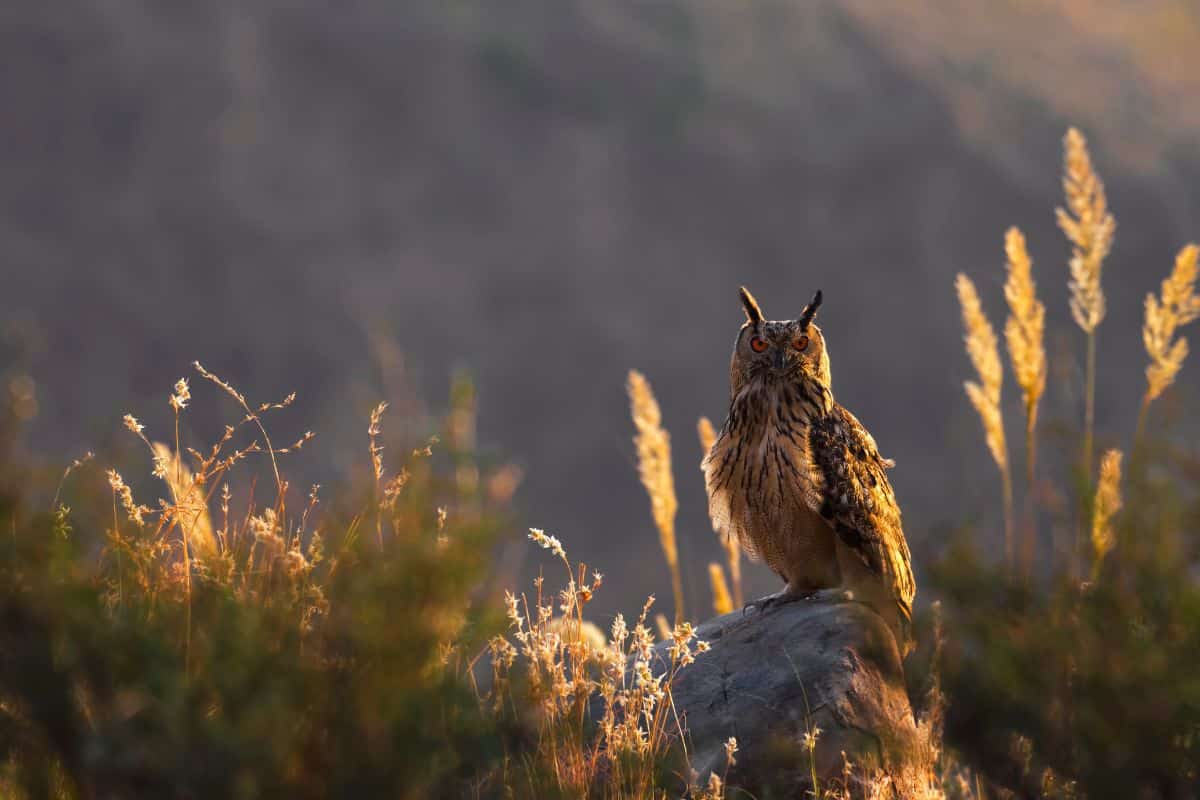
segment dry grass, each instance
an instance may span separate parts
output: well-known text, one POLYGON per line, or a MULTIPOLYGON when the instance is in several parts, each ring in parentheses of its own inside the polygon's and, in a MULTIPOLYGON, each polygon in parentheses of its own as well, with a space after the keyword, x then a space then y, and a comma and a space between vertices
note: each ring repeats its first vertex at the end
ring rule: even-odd
MULTIPOLYGON (((1103 183, 1093 166, 1086 140, 1078 130, 1071 127, 1064 136, 1064 161, 1062 185, 1067 208, 1056 208, 1057 223, 1072 245, 1072 254, 1069 263, 1070 310, 1076 323, 1087 335, 1083 445, 1081 461, 1085 484, 1090 490, 1093 465, 1095 403, 1096 332, 1106 313, 1106 302, 1101 283, 1103 262, 1111 250, 1116 224, 1108 209, 1103 183)), ((1073 561, 1079 557, 1079 543, 1077 539, 1072 554, 1073 561)))
POLYGON ((1116 224, 1108 209, 1103 183, 1093 166, 1085 137, 1076 128, 1070 128, 1064 136, 1064 165, 1062 184, 1066 207, 1055 209, 1058 225, 1072 245, 1072 254, 1069 265, 1070 310, 1077 325, 1089 336, 1093 335, 1106 314, 1106 303, 1101 284, 1103 262, 1111 250, 1116 224))
POLYGON ((1097 580, 1104 557, 1114 548, 1115 536, 1112 526, 1113 516, 1120 510, 1122 503, 1120 489, 1122 453, 1118 450, 1110 449, 1102 457, 1092 519, 1091 540, 1093 551, 1092 580, 1097 580))
POLYGON ((1188 344, 1185 338, 1175 339, 1176 330, 1200 317, 1200 297, 1194 293, 1198 269, 1197 261, 1200 250, 1195 244, 1189 244, 1178 252, 1172 273, 1163 281, 1160 298, 1148 293, 1145 302, 1145 319, 1143 327, 1143 340, 1150 362, 1145 371, 1147 383, 1138 423, 1138 440, 1140 438, 1149 406, 1173 383, 1188 354, 1188 344))
POLYGON ((735 608, 731 597, 723 568, 719 563, 711 562, 708 567, 710 585, 713 601, 713 612, 718 615, 729 613, 735 608))
MULTIPOLYGON (((1101 283, 1102 265, 1111 248, 1116 223, 1108 209, 1103 185, 1094 167, 1084 137, 1073 127, 1065 134, 1063 187, 1067 207, 1056 209, 1057 222, 1073 246, 1069 269, 1070 310, 1075 323, 1087 334, 1087 362, 1083 435, 1084 507, 1088 510, 1077 530, 1084 529, 1091 540, 1093 575, 1114 544, 1111 519, 1120 507, 1121 453, 1110 449, 1102 460, 1099 487, 1092 493, 1091 467, 1094 430, 1095 346, 1097 329, 1107 311, 1101 283)), ((1014 227, 1006 233, 1007 275, 1005 294, 1011 312, 1005 330, 1012 369, 1024 399, 1028 489, 1033 495, 1037 410, 1045 390, 1047 367, 1043 342, 1045 309, 1037 297, 1025 237, 1014 227)), ((1149 405, 1174 381, 1188 353, 1186 340, 1174 338, 1179 327, 1200 317, 1200 298, 1195 294, 1198 248, 1190 244, 1179 251, 1172 274, 1163 282, 1161 296, 1147 295, 1143 338, 1150 361, 1146 371, 1147 385, 1134 439, 1139 442, 1149 405)), ((1004 477, 1002 488, 1006 506, 1011 496, 1000 397, 1002 370, 992 329, 983 313, 973 282, 960 274, 956 282, 967 334, 967 350, 979 376, 979 383, 967 383, 967 392, 984 425, 987 444, 1004 477)), ((1027 537, 1022 558, 1028 566, 1035 533, 1032 498, 1027 498, 1027 537)), ((1070 552, 1070 567, 1078 575, 1079 538, 1070 552)))
MULTIPOLYGON (((1194 738, 1166 730, 1177 719, 1182 731, 1193 731, 1190 671, 1195 641, 1194 567, 1187 528, 1194 505, 1188 486, 1186 443, 1171 442, 1164 470, 1155 475, 1138 466, 1138 445, 1151 403, 1172 384, 1188 353, 1185 340, 1175 338, 1179 327, 1200 316, 1200 301, 1195 294, 1198 248, 1183 247, 1159 295, 1147 296, 1143 337, 1150 362, 1127 476, 1120 449, 1107 449, 1100 460, 1097 482, 1092 483, 1097 329, 1106 314, 1100 271, 1111 247, 1115 225, 1083 136, 1073 129, 1067 133, 1064 184, 1068 210, 1058 209, 1058 222, 1072 245, 1069 286, 1072 318, 1088 337, 1082 480, 1068 475, 1065 491, 1045 480, 1045 496, 1066 497, 1074 487, 1081 513, 1067 565, 1050 564, 1022 586, 988 567, 966 566, 956 553, 935 571, 940 586, 955 603, 957 651, 947 673, 963 710, 952 740, 972 756, 981 773, 1017 795, 1062 797, 1122 795, 1169 796, 1174 787, 1194 784, 1194 738), (1090 546, 1090 570, 1084 568, 1083 537, 1090 546), (1146 692, 1156 692, 1154 705, 1146 706, 1146 692), (1124 686, 1138 686, 1125 703, 1124 686), (1106 760, 1117 751, 1124 755, 1119 763, 1106 760)), ((1013 372, 1024 393, 1028 449, 1036 448, 1036 410, 1045 388, 1046 358, 1041 346, 1045 311, 1037 301, 1024 238, 1013 228, 1007 234, 1009 323, 1006 329, 1013 372)), ((968 332, 968 348, 983 384, 969 391, 995 456, 1003 419, 998 400, 999 364, 990 356, 993 344, 972 285, 960 276, 958 286, 968 332)))
MULTIPOLYGON (((686 759, 684 723, 673 703, 672 680, 708 649, 686 620, 675 525, 677 509, 669 436, 647 378, 631 371, 627 386, 635 428, 639 475, 648 493, 659 545, 670 569, 676 609, 675 624, 652 612, 652 596, 630 624, 620 614, 604 632, 587 618, 588 606, 604 583, 600 573, 570 559, 560 539, 535 528, 528 536, 561 567, 561 589, 551 590, 540 576, 530 594, 505 593, 508 634, 492 637, 482 651, 463 653, 463 614, 444 613, 435 621, 442 652, 439 667, 467 679, 490 667, 491 681, 476 687, 479 704, 495 716, 531 724, 533 741, 519 753, 510 753, 497 780, 530 796, 634 798, 670 796, 666 785, 688 786, 689 796, 711 800, 737 795, 727 785, 728 769, 737 762, 738 742, 729 740, 723 772, 693 776, 686 759), (665 763, 676 770, 664 778, 665 763)), ((144 505, 118 471, 105 471, 113 505, 104 558, 117 564, 103 591, 109 610, 122 610, 132 589, 155 600, 144 613, 173 604, 190 612, 182 641, 187 666, 194 580, 220 584, 242 603, 286 603, 303 637, 331 613, 326 582, 338 569, 338 554, 326 556, 317 486, 308 492, 299 512, 289 512, 289 488, 280 464, 313 437, 306 432, 285 448, 273 445, 264 419, 291 404, 294 395, 272 403, 252 403, 230 383, 196 364, 198 375, 235 401, 239 418, 209 447, 195 450, 180 439, 180 421, 192 403, 192 387, 182 378, 168 396, 172 429, 152 438, 138 419, 126 414, 122 423, 143 444, 167 497, 144 505), (266 456, 276 493, 264 504, 247 494, 236 511, 229 473, 250 458, 266 456)), ((1093 346, 1096 329, 1105 316, 1099 269, 1111 245, 1114 224, 1081 135, 1072 130, 1066 138, 1066 211, 1059 210, 1059 222, 1073 245, 1070 286, 1072 315, 1093 346)), ((1004 331, 1011 369, 1022 392, 1029 486, 1034 478, 1038 410, 1046 391, 1045 309, 1038 297, 1027 245, 1020 231, 1010 228, 1005 237, 1008 317, 1004 331)), ((956 280, 969 358, 978 377, 964 388, 983 425, 987 447, 1003 478, 1007 565, 1015 566, 1010 468, 1002 405, 1003 364, 998 339, 973 282, 961 273, 956 280)), ((1142 414, 1173 382, 1188 353, 1177 329, 1200 316, 1200 299, 1195 294, 1198 249, 1191 244, 1181 250, 1159 296, 1148 296, 1143 336, 1150 359, 1142 414)), ((372 526, 379 551, 408 530, 401 501, 434 454, 436 438, 413 450, 404 464, 389 466, 384 457, 383 422, 388 405, 381 403, 369 414, 366 444, 372 487, 369 503, 349 522, 349 538, 372 526)), ((813 797, 940 797, 963 774, 945 760, 939 770, 904 777, 904 786, 880 774, 862 774, 847 760, 842 779, 815 786, 813 797)), ((1122 453, 1112 448, 1102 458, 1088 522, 1094 581, 1115 547, 1122 500, 1122 453)), ((707 565, 714 613, 727 613, 741 604, 740 547, 718 530, 727 563, 707 565)), ((506 501, 521 478, 512 466, 481 477, 476 464, 457 463, 453 481, 460 498, 479 487, 506 501)), ((438 549, 450 545, 455 522, 479 514, 478 505, 436 503, 421 511, 438 549)), ((469 450, 474 441, 473 394, 452 412, 448 434, 452 450, 469 450)), ((918 723, 930 764, 939 759, 941 691, 934 680, 930 713, 918 723)), ((702 450, 711 449, 717 431, 703 417, 696 426, 702 450)), ((822 731, 810 726, 804 743, 812 766, 822 731)), ((53 511, 64 532, 70 512, 55 493, 53 511)), ((86 462, 86 456, 65 469, 60 486, 86 462)), ((965 782, 950 793, 967 798, 975 793, 965 782)), ((1021 555, 1028 570, 1031 539, 1021 555)))
POLYGON ((1001 393, 1003 374, 997 337, 983 310, 975 285, 965 274, 959 273, 955 284, 961 308, 965 334, 964 339, 968 355, 977 373, 978 382, 968 381, 964 383, 964 388, 983 425, 987 446, 1002 476, 1005 531, 1005 562, 1011 569, 1015 563, 1012 517, 1012 491, 1010 466, 1001 405, 1001 393))
MULTIPOLYGON (((737 538, 720 529, 714 520, 713 527, 726 557, 726 565, 732 585, 731 603, 736 607, 744 606, 745 602, 742 586, 741 563, 741 546, 737 538)), ((697 431, 702 453, 706 455, 711 451, 717 436, 712 422, 706 417, 700 417, 697 424, 697 431)), ((717 598, 714 593, 714 605, 717 598)))
MULTIPOLYGON (((531 722, 537 741, 506 759, 501 773, 485 779, 527 788, 529 795, 610 798, 666 798, 665 783, 689 786, 694 797, 725 798, 725 773, 693 777, 686 762, 665 782, 662 767, 683 739, 682 723, 674 706, 670 687, 676 675, 709 647, 694 638, 691 623, 661 624, 657 640, 649 618, 654 598, 649 598, 631 626, 618 614, 606 635, 584 615, 587 605, 602 586, 602 575, 570 560, 559 539, 533 528, 528 537, 563 566, 563 589, 551 593, 539 576, 532 596, 505 593, 510 634, 492 638, 483 651, 469 658, 461 652, 462 615, 452 612, 433 624, 441 632, 440 667, 472 680, 477 665, 491 664, 492 683, 477 690, 479 703, 495 715, 531 722), (658 639, 665 641, 665 664, 655 647, 658 639)), ((194 579, 227 586, 242 603, 275 603, 282 599, 295 608, 300 631, 311 630, 332 612, 326 597, 327 583, 339 569, 336 554, 320 573, 313 568, 327 560, 317 512, 319 487, 313 487, 301 514, 288 515, 287 484, 279 460, 313 438, 310 432, 285 449, 271 446, 264 417, 291 404, 294 395, 278 403, 251 404, 233 385, 197 365, 198 372, 236 401, 242 417, 211 446, 199 451, 178 440, 179 422, 191 402, 190 388, 181 379, 168 401, 174 415, 175 447, 153 441, 137 418, 126 414, 122 424, 147 447, 155 476, 162 480, 169 496, 154 507, 137 502, 132 489, 114 468, 107 471, 113 511, 105 558, 116 561, 115 579, 107 588, 107 603, 114 612, 121 610, 132 590, 188 609, 189 627, 194 579), (254 455, 267 453, 277 494, 264 508, 248 497, 243 512, 234 511, 228 473, 254 455), (253 438, 237 447, 233 444, 247 429, 253 438)), ((366 432, 373 493, 368 508, 350 520, 349 541, 363 522, 372 526, 379 551, 413 528, 398 500, 433 452, 436 438, 413 451, 408 464, 392 470, 384 459, 383 428, 386 402, 371 411, 366 432)), ((675 504, 668 439, 649 385, 636 374, 630 379, 630 394, 639 428, 639 454, 662 544, 677 577, 679 564, 673 548, 675 504)), ((480 512, 474 501, 460 507, 437 506, 429 510, 439 549, 448 545, 449 520, 480 512)), ((451 438, 457 447, 469 446, 475 421, 462 418, 474 409, 451 411, 451 438)), ((510 497, 518 476, 504 466, 483 482, 493 496, 510 497)), ((190 665, 191 627, 184 634, 184 663, 190 665)), ((455 474, 455 488, 463 490, 463 464, 460 458, 455 474)), ((63 482, 85 462, 85 457, 64 470, 63 482)), ((61 506, 64 532, 70 510, 61 506)), ((730 740, 730 765, 737 746, 730 740)))
POLYGON ((669 435, 663 427, 660 408, 649 383, 641 373, 631 369, 628 376, 627 386, 632 418, 637 431, 634 441, 636 446, 639 474, 650 500, 652 515, 658 532, 660 545, 670 569, 675 607, 676 625, 686 617, 676 538, 675 520, 678 507, 673 478, 669 435))
MULTIPOLYGON (((526 783, 536 788, 539 779, 550 783, 537 791, 568 796, 614 798, 667 797, 657 771, 684 734, 672 699, 671 684, 677 674, 708 649, 708 643, 694 639, 691 623, 683 622, 668 631, 668 664, 656 664, 655 638, 647 622, 654 598, 648 598, 631 630, 622 614, 616 615, 606 639, 584 616, 585 607, 602 584, 602 576, 570 561, 560 540, 539 529, 530 529, 528 537, 562 564, 565 587, 556 594, 547 593, 542 577, 535 580, 533 597, 506 592, 506 608, 512 634, 493 638, 487 652, 493 671, 492 689, 482 698, 498 710, 522 701, 511 692, 513 670, 520 666, 536 708, 537 739, 526 783), (588 727, 595 698, 602 703, 594 736, 588 727)), ((675 776, 682 786, 688 782, 686 773, 675 776)))
POLYGON ((131 414, 124 415, 122 424, 146 446, 153 464, 153 475, 165 483, 170 499, 159 499, 157 510, 136 502, 130 488, 114 468, 106 471, 113 496, 113 513, 107 552, 118 561, 117 582, 109 587, 109 602, 116 607, 123 604, 126 580, 136 581, 143 592, 169 595, 181 590, 186 607, 185 664, 190 653, 192 585, 195 576, 229 585, 245 600, 261 594, 266 586, 282 579, 297 598, 306 599, 300 612, 307 623, 325 610, 324 590, 310 578, 313 566, 322 557, 320 533, 304 536, 310 509, 317 503, 316 486, 301 520, 289 524, 285 517, 287 485, 279 473, 277 457, 300 450, 315 435, 309 430, 288 447, 276 448, 271 443, 261 416, 291 405, 296 395, 251 407, 243 394, 196 362, 195 371, 234 399, 245 415, 236 425, 227 425, 221 437, 204 451, 182 445, 179 421, 192 400, 188 380, 180 378, 167 401, 173 413, 173 447, 148 438, 143 424, 131 414), (273 504, 258 511, 251 500, 240 524, 230 525, 230 488, 225 482, 219 499, 224 523, 219 531, 214 529, 210 507, 217 486, 233 468, 252 455, 264 451, 257 438, 240 447, 233 446, 234 438, 248 425, 257 431, 267 446, 277 491, 273 504), (135 529, 131 532, 123 528, 117 511, 119 505, 135 529), (189 468, 181 455, 186 452, 194 464, 189 468))
POLYGON ((1010 313, 1004 329, 1011 364, 1017 384, 1022 390, 1025 420, 1026 492, 1025 517, 1020 558, 1023 575, 1031 574, 1035 543, 1032 497, 1035 485, 1036 465, 1036 431, 1039 403, 1046 386, 1046 359, 1044 345, 1044 305, 1037 297, 1035 283, 1032 276, 1032 262, 1027 251, 1024 235, 1015 227, 1006 231, 1005 244, 1007 271, 1005 294, 1010 313))

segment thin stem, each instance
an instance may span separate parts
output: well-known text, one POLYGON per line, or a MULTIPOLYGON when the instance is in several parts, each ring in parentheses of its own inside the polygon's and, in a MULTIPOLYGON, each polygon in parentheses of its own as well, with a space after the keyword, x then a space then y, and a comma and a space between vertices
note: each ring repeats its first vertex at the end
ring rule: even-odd
POLYGON ((120 536, 116 491, 114 490, 112 494, 113 504, 113 529, 114 537, 117 541, 117 545, 116 549, 118 564, 118 607, 123 607, 123 571, 121 553, 123 547, 123 543, 120 536))
POLYGON ((1005 529, 1005 550, 1006 564, 1011 574, 1016 570, 1015 548, 1013 524, 1013 488, 1010 468, 1006 462, 1001 471, 1002 477, 1004 525, 1005 529))
POLYGON ((681 575, 677 563, 671 565, 672 588, 674 597, 675 607, 675 625, 680 624, 684 619, 683 593, 681 575))
MULTIPOLYGON (((186 594, 185 623, 185 676, 190 674, 190 651, 192 620, 192 594, 190 560, 189 531, 184 525, 180 524, 181 537, 185 562, 185 586, 186 594)), ((171 486, 176 509, 180 509, 182 500, 179 496, 178 487, 182 485, 182 459, 180 449, 179 413, 176 409, 175 416, 175 479, 171 486)))
POLYGON ((1026 466, 1026 482, 1024 540, 1022 550, 1023 574, 1027 581, 1031 577, 1034 551, 1036 543, 1035 508, 1036 426, 1036 408, 1028 408, 1026 416, 1025 444, 1026 466))
POLYGON ((1086 512, 1082 517, 1076 529, 1072 558, 1073 572, 1076 576, 1082 575, 1081 552, 1081 544, 1086 529, 1090 527, 1092 486, 1091 476, 1094 442, 1094 412, 1096 357, 1096 334, 1094 329, 1088 332, 1085 397, 1084 437, 1082 459, 1084 492, 1086 512))
POLYGON ((1093 456, 1094 421, 1095 385, 1096 357, 1096 338, 1095 331, 1091 331, 1088 336, 1087 363, 1086 367, 1085 422, 1083 453, 1083 460, 1088 488, 1090 491, 1091 475, 1091 468, 1093 456))
POLYGON ((379 482, 379 478, 377 475, 373 484, 374 490, 374 507, 377 538, 378 545, 381 551, 383 549, 382 530, 382 506, 380 498, 379 482))
POLYGON ((1137 420, 1132 448, 1135 461, 1142 448, 1142 444, 1149 407, 1151 403, 1151 398, 1148 391, 1143 397, 1137 420))
MULTIPOLYGON (((1145 450, 1144 438, 1149 409, 1153 399, 1148 390, 1142 397, 1131 449, 1127 480, 1135 493, 1144 490, 1144 477, 1143 469, 1145 450)), ((1115 567, 1120 573, 1124 572, 1123 565, 1127 564, 1129 552, 1132 544, 1126 536, 1118 536, 1114 550, 1110 556, 1116 559, 1115 567)))

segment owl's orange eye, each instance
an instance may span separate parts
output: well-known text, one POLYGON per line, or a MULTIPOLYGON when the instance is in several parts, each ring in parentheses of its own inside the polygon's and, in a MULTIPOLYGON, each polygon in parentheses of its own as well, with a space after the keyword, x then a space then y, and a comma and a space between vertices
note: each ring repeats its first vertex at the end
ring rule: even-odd
POLYGON ((766 350, 768 346, 767 342, 758 336, 754 336, 750 341, 750 345, 753 351, 757 353, 760 353, 766 350))
POLYGON ((793 346, 798 351, 803 351, 808 347, 809 341, 809 337, 806 335, 802 335, 793 341, 793 346))

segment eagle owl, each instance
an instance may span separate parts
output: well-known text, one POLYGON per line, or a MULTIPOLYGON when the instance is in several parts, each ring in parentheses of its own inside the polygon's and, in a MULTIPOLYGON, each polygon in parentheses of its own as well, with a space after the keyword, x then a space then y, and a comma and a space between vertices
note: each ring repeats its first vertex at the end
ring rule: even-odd
POLYGON ((747 318, 737 335, 731 361, 729 414, 720 434, 702 462, 711 515, 717 528, 737 538, 751 557, 762 558, 786 583, 784 591, 766 601, 810 594, 821 589, 841 587, 879 612, 895 634, 902 651, 907 650, 915 586, 897 502, 885 472, 893 463, 881 457, 872 437, 851 413, 835 401, 831 390, 830 363, 823 336, 814 319, 823 298, 820 291, 795 321, 767 321, 750 293, 743 287, 740 296, 747 318))

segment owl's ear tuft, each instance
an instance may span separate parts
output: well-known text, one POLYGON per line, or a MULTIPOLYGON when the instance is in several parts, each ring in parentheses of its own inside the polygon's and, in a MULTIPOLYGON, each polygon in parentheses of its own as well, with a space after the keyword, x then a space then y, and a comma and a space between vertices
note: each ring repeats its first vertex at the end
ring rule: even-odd
POLYGON ((743 286, 739 288, 739 296, 749 323, 755 324, 763 321, 764 317, 759 307, 757 302, 749 290, 743 286))
POLYGON ((798 320, 800 327, 805 329, 812 322, 816 315, 819 308, 823 301, 823 294, 821 290, 818 290, 809 304, 804 309, 798 320))

